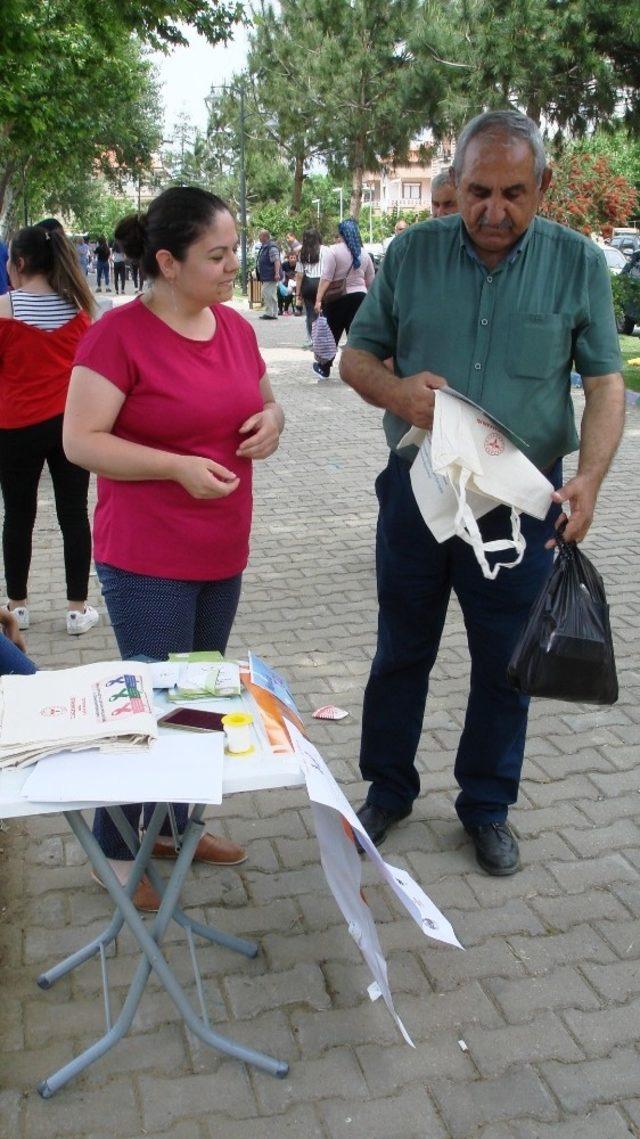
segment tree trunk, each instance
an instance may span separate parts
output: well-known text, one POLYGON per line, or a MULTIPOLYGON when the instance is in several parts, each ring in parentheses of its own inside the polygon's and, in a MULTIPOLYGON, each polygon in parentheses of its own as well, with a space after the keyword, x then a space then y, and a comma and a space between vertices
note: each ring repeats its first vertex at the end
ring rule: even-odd
POLYGON ((532 96, 529 100, 527 107, 527 116, 533 120, 539 128, 540 127, 541 115, 541 108, 537 100, 532 96))
POLYGON ((0 174, 0 226, 10 203, 12 195, 8 193, 10 182, 15 169, 15 163, 8 163, 4 168, 0 174))
POLYGON ((352 175, 352 188, 350 200, 350 215, 357 221, 359 220, 362 202, 362 191, 364 167, 364 147, 362 138, 356 138, 354 142, 354 159, 352 175))
POLYGON ((296 153, 295 160, 294 183, 292 201, 292 213, 298 213, 301 208, 302 192, 305 175, 304 170, 304 165, 305 157, 304 153, 296 153))

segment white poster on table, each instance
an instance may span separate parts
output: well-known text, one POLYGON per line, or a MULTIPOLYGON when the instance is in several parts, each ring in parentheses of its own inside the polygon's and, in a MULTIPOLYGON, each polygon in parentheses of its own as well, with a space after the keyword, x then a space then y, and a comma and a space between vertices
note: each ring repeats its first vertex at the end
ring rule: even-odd
POLYGON ((94 749, 77 752, 68 751, 40 760, 33 768, 22 789, 22 795, 32 802, 105 802, 132 803, 150 801, 218 804, 222 803, 223 749, 223 734, 219 732, 188 732, 161 728, 157 742, 148 751, 131 753, 104 753, 94 749))

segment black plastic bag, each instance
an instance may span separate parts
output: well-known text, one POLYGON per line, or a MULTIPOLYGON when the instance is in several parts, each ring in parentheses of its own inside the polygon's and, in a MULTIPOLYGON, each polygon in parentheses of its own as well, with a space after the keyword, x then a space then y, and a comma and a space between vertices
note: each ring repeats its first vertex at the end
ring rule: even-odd
POLYGON ((508 667, 508 678, 511 685, 524 694, 584 703, 611 705, 618 699, 618 688, 608 606, 601 576, 575 543, 567 543, 558 538, 558 553, 552 572, 535 602, 508 667))

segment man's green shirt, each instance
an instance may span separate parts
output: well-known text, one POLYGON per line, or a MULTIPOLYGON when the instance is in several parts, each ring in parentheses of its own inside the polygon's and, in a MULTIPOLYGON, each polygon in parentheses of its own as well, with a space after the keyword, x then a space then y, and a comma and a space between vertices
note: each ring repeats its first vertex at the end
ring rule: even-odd
MULTIPOLYGON (((348 344, 382 359, 393 357, 396 375, 403 378, 424 370, 435 372, 505 425, 528 456, 539 468, 546 469, 554 460, 578 448, 570 388, 571 366, 587 378, 621 371, 622 365, 613 309, 609 272, 602 252, 590 239, 548 220, 536 217, 516 246, 497 267, 489 271, 472 253, 460 216, 454 215, 412 226, 392 242, 372 288, 359 310, 350 332, 348 344)), ((389 446, 394 450, 409 425, 388 411, 383 421, 389 446)), ((411 459, 416 449, 401 453, 411 459)))

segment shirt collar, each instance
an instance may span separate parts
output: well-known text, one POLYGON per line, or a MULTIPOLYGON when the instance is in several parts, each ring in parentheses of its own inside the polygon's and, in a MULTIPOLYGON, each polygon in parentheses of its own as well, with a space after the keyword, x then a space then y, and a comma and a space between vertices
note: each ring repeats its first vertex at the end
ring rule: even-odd
MULTIPOLYGON (((494 271, 501 268, 504 265, 512 265, 517 259, 528 243, 535 223, 535 218, 527 229, 520 237, 515 246, 511 248, 501 262, 496 266, 494 271)), ((474 249, 463 221, 460 217, 460 246, 466 253, 481 269, 485 274, 487 271, 487 267, 483 262, 474 249)))

